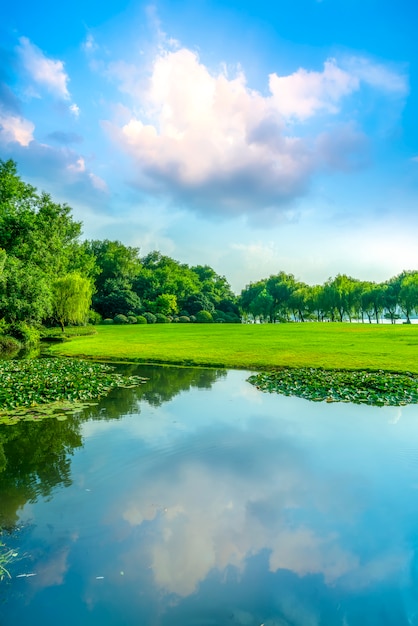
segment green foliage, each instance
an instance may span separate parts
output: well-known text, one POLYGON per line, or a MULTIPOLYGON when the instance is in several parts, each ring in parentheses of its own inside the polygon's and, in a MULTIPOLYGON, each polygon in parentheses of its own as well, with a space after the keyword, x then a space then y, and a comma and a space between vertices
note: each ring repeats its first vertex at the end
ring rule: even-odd
POLYGON ((17 258, 7 256, 0 286, 0 316, 10 323, 21 322, 38 323, 49 316, 52 310, 51 301, 52 297, 49 280, 40 268, 30 263, 25 263, 17 258))
MULTIPOLYGON (((67 206, 54 203, 49 195, 45 193, 38 193, 34 187, 23 182, 18 176, 16 164, 10 160, 5 162, 0 160, 0 248, 4 249, 9 256, 20 259, 23 263, 38 267, 42 272, 50 277, 63 274, 72 270, 71 264, 76 260, 81 265, 81 257, 77 253, 81 231, 81 224, 73 220, 71 216, 71 209, 67 206)), ((87 263, 90 271, 93 270, 89 259, 87 263)))
POLYGON ((154 312, 157 314, 162 314, 165 316, 172 314, 179 312, 178 311, 177 297, 172 294, 165 293, 158 296, 157 297, 154 304, 154 312))
POLYGON ((0 375, 2 382, 0 390, 0 423, 10 424, 23 419, 39 419, 43 417, 53 417, 75 408, 68 402, 88 401, 106 395, 113 387, 140 384, 144 380, 137 377, 126 378, 115 373, 112 367, 96 363, 90 363, 82 360, 60 359, 45 359, 35 360, 18 360, 0 361, 0 375), (44 410, 37 405, 52 404, 48 409, 44 410))
POLYGON ((52 285, 53 301, 53 315, 64 332, 64 325, 70 323, 85 323, 88 318, 88 313, 91 305, 92 289, 92 285, 90 280, 81 276, 77 273, 73 272, 55 280, 52 285))
POLYGON ((128 324, 129 322, 129 321, 128 317, 122 314, 117 314, 113 319, 113 323, 116 324, 128 324))
POLYGON ((380 371, 376 372, 360 371, 352 372, 336 370, 332 371, 310 368, 297 368, 295 369, 283 369, 275 372, 263 373, 251 376, 248 380, 260 390, 288 395, 294 395, 315 401, 338 402, 349 402, 383 406, 383 405, 396 406, 412 403, 418 403, 418 377, 408 373, 403 375, 380 371))
POLYGON ((213 322, 213 318, 210 312, 203 310, 196 312, 196 322, 201 323, 211 323, 213 322))
POLYGON ((136 317, 137 324, 147 324, 147 319, 142 315, 140 315, 136 317))
POLYGON ((180 323, 190 323, 190 317, 188 316, 182 315, 178 317, 177 321, 180 323))
POLYGON ((145 312, 144 314, 143 312, 143 316, 146 320, 148 324, 155 324, 156 322, 156 317, 153 313, 149 312, 145 312))
POLYGON ((129 323, 132 324, 136 324, 137 322, 137 317, 134 315, 128 315, 127 318, 129 323))
POLYGON ((40 336, 40 332, 37 327, 31 326, 24 322, 16 322, 9 325, 9 333, 14 337, 18 339, 23 345, 28 346, 36 346, 39 342, 40 336))
POLYGON ((213 304, 206 295, 202 293, 200 293, 189 296, 186 301, 185 299, 184 306, 190 314, 195 314, 203 310, 212 313, 215 309, 213 304))
POLYGON ((130 289, 123 286, 123 284, 113 279, 106 283, 105 290, 97 292, 93 297, 93 305, 98 312, 104 317, 114 317, 118 312, 127 315, 132 312, 136 314, 142 309, 141 301, 137 294, 130 289))
POLYGON ((0 355, 11 354, 15 353, 21 349, 22 345, 15 337, 4 335, 0 335, 0 355))
POLYGON ((105 325, 112 325, 114 323, 113 319, 109 318, 106 318, 102 320, 102 324, 105 325))
POLYGON ((101 323, 102 321, 102 316, 97 312, 91 309, 88 311, 87 318, 87 323, 92 325, 96 325, 101 323))
POLYGON ((155 313, 156 323, 169 323, 170 320, 169 320, 167 316, 160 313, 155 313))

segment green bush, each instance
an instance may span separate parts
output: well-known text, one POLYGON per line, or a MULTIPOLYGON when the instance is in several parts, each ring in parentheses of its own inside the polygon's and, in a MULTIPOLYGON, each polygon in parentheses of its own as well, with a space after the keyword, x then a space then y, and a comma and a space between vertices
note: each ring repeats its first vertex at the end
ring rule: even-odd
POLYGON ((136 317, 136 320, 138 324, 147 324, 147 319, 142 315, 140 315, 136 317))
POLYGON ((226 313, 224 316, 224 321, 228 323, 241 323, 241 318, 238 316, 232 313, 226 313))
POLYGON ((22 345, 16 338, 8 336, 2 335, 0 337, 0 354, 8 354, 16 352, 21 349, 22 345))
POLYGON ((147 321, 148 324, 152 324, 156 323, 156 317, 153 313, 149 312, 144 312, 143 315, 147 321))
POLYGON ((102 320, 102 324, 105 325, 110 325, 114 323, 113 319, 109 318, 106 318, 102 320))
POLYGON ((95 325, 100 324, 102 321, 102 317, 97 311, 91 310, 88 312, 88 324, 95 325))
POLYGON ((191 323, 195 323, 197 320, 196 321, 196 316, 192 315, 191 314, 189 318, 191 323))
POLYGON ((203 311, 198 311, 196 314, 196 321, 199 323, 211 323, 213 322, 213 318, 211 314, 209 311, 201 310, 203 311))
POLYGON ((137 322, 137 317, 134 315, 127 315, 128 323, 132 324, 136 324, 137 322))
POLYGON ((129 322, 128 317, 122 314, 117 314, 113 319, 113 323, 116 324, 128 324, 129 322))
POLYGON ((178 322, 183 323, 190 323, 190 317, 185 315, 180 315, 178 319, 178 322))
POLYGON ((17 339, 26 346, 32 346, 38 344, 40 340, 40 333, 38 329, 33 326, 29 326, 26 322, 17 322, 9 325, 8 332, 11 336, 17 339))
POLYGON ((169 323, 167 316, 161 313, 156 313, 155 315, 156 319, 156 323, 169 323))

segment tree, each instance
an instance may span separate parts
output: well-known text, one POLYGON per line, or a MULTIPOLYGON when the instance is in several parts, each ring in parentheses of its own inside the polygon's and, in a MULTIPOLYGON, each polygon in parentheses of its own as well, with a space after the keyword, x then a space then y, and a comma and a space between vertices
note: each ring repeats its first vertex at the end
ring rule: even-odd
POLYGON ((154 305, 155 310, 154 312, 167 316, 178 313, 178 308, 177 299, 175 295, 171 294, 160 294, 156 299, 154 305))
POLYGON ((410 323, 410 317, 413 312, 418 310, 418 272, 405 272, 401 280, 401 285, 399 293, 399 304, 403 313, 405 314, 407 323, 410 323))
POLYGON ((403 275, 400 275, 393 277, 385 283, 384 297, 383 301, 384 305, 384 310, 385 308, 388 313, 384 316, 390 319, 392 324, 395 324, 396 320, 400 317, 399 312, 399 296, 401 288, 401 283, 403 275))
POLYGON ((39 323, 51 314, 51 293, 50 284, 46 276, 37 266, 30 263, 24 263, 15 257, 7 256, 4 260, 4 268, 0 283, 0 317, 4 318, 6 322, 14 324, 16 322, 39 323))
POLYGON ((82 257, 90 272, 93 270, 91 260, 78 253, 78 249, 80 245, 78 240, 81 234, 81 223, 73 220, 70 207, 53 202, 50 196, 44 192, 38 193, 35 188, 21 180, 17 173, 16 164, 11 160, 5 162, 0 160, 0 245, 9 255, 36 266, 50 277, 67 273, 76 258, 82 272, 82 257))
POLYGON ((287 274, 283 271, 278 274, 268 278, 266 285, 267 290, 273 301, 272 310, 272 322, 279 313, 284 318, 288 318, 291 304, 290 299, 293 292, 296 288, 296 280, 292 274, 287 274))
POLYGON ((53 303, 53 316, 60 325, 63 332, 65 323, 84 323, 91 304, 92 292, 92 286, 91 281, 74 272, 55 280, 52 285, 53 303))
POLYGON ((116 289, 111 288, 109 281, 118 281, 118 289, 122 288, 132 290, 132 284, 139 274, 141 270, 141 262, 139 256, 139 249, 127 246, 118 241, 111 241, 106 239, 105 241, 95 240, 86 242, 86 251, 95 258, 98 269, 98 274, 95 280, 96 289, 99 294, 106 293, 110 293, 116 289))

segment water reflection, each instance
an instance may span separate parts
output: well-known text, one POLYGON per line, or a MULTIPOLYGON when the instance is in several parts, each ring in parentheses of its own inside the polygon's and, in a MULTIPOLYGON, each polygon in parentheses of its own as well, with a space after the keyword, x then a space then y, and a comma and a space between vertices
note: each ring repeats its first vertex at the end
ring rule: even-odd
MULTIPOLYGON (((418 624, 417 572, 418 454, 416 447, 417 407, 384 408, 344 405, 320 405, 302 400, 262 394, 245 382, 245 372, 229 372, 227 376, 164 368, 140 370, 153 381, 138 390, 124 390, 104 402, 72 426, 81 438, 73 440, 71 466, 55 464, 50 484, 37 472, 21 484, 32 484, 32 502, 14 512, 26 526, 14 539, 22 553, 29 555, 14 565, 12 581, 5 587, 7 600, 2 625, 36 621, 45 625, 55 623, 58 606, 62 623, 168 625, 239 624, 253 626, 391 624, 418 624), (33 488, 34 475, 43 486, 43 492, 33 488), (16 578, 27 572, 36 576, 16 578)), ((19 492, 18 475, 14 487, 19 492)))

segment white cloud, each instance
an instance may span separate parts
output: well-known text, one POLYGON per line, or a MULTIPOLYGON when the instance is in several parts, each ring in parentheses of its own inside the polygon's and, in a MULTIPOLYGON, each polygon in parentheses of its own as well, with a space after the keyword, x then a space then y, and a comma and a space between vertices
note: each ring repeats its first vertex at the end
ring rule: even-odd
POLYGON ((343 70, 338 66, 335 59, 330 59, 325 62, 323 72, 308 71, 302 68, 293 74, 281 77, 274 73, 269 76, 269 86, 277 109, 286 117, 304 120, 314 115, 321 110, 334 114, 339 111, 339 104, 343 97, 359 89, 359 81, 358 77, 343 70))
POLYGON ((74 162, 70 163, 67 167, 69 171, 78 173, 87 171, 86 170, 84 158, 80 157, 74 162))
POLYGON ((359 80, 377 89, 403 97, 408 94, 409 88, 407 78, 405 74, 382 64, 375 63, 364 57, 352 57, 343 62, 349 72, 359 80))
POLYGON ((85 40, 82 45, 82 49, 88 54, 89 54, 96 51, 99 47, 95 41, 94 36, 90 33, 88 33, 85 40))
POLYGON ((108 187, 105 181, 100 177, 91 172, 90 171, 89 176, 89 177, 91 181, 94 188, 100 191, 108 193, 108 187))
MULTIPOLYGON (((244 75, 240 73, 230 80, 224 72, 213 77, 192 51, 182 49, 160 55, 154 63, 152 75, 143 96, 142 104, 146 112, 142 119, 134 116, 120 128, 108 125, 115 139, 137 160, 144 178, 179 192, 209 198, 218 188, 222 190, 223 204, 231 213, 235 212, 248 195, 257 192, 266 204, 297 195, 304 186, 313 166, 309 150, 299 139, 284 135, 282 118, 269 100, 247 87, 244 75)), ((123 86, 127 84, 126 74, 123 74, 123 86)))
POLYGON ((18 50, 24 66, 34 82, 42 87, 55 96, 67 100, 70 96, 67 86, 69 78, 65 71, 63 61, 48 59, 38 47, 31 43, 29 39, 23 36, 19 40, 20 44, 18 50))
POLYGON ((359 90, 364 82, 380 92, 404 93, 405 81, 400 74, 361 58, 346 60, 343 68, 335 59, 327 59, 321 72, 301 69, 288 76, 269 75, 270 95, 264 95, 250 88, 242 71, 230 77, 224 68, 214 75, 200 60, 194 51, 182 49, 161 51, 154 60, 148 78, 137 65, 120 62, 108 66, 108 76, 119 81, 121 91, 132 98, 132 111, 129 119, 118 123, 104 122, 104 126, 116 142, 133 157, 137 169, 135 183, 140 188, 167 194, 179 205, 193 206, 202 212, 235 215, 250 212, 269 222, 296 198, 306 193, 312 174, 320 169, 350 170, 368 165, 368 141, 355 122, 342 124, 337 116, 346 97, 359 90), (317 114, 332 115, 333 127, 319 136, 317 128, 306 123, 317 114), (288 122, 304 122, 304 136, 298 136, 295 125, 288 122))
POLYGON ((19 116, 2 114, 0 112, 0 142, 5 143, 10 143, 14 142, 19 144, 22 146, 27 147, 33 139, 33 132, 35 128, 34 124, 28 120, 19 116))
POLYGON ((80 110, 77 104, 74 103, 69 106, 70 113, 71 112, 76 118, 79 116, 80 112, 80 110))

